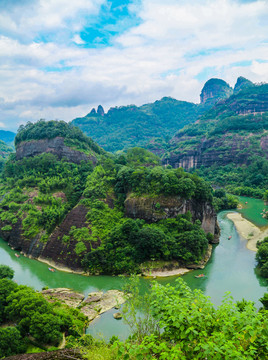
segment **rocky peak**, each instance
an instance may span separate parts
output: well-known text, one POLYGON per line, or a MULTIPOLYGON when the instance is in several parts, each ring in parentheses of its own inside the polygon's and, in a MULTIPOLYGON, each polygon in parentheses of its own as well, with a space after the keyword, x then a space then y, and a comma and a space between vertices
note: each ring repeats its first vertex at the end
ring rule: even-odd
POLYGON ((94 109, 93 107, 89 114, 90 115, 95 115, 96 113, 95 107, 94 109))
POLYGON ((97 109, 97 114, 101 115, 99 116, 104 116, 105 112, 104 114, 104 110, 102 106, 100 104, 97 109))
POLYGON ((241 76, 239 77, 238 78, 234 88, 234 94, 237 94, 240 90, 250 87, 255 85, 249 80, 241 76))
POLYGON ((206 82, 201 92, 200 97, 200 101, 203 105, 204 103, 213 105, 214 104, 220 100, 228 97, 233 94, 233 89, 223 80, 215 78, 212 78, 206 82))

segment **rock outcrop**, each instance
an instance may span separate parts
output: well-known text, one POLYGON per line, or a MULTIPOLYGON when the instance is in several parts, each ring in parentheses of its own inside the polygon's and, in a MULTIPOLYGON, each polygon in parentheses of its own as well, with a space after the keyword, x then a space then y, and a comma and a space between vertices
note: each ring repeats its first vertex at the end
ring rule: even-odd
POLYGON ((7 224, 0 220, 0 236, 14 249, 21 252, 27 256, 49 263, 52 266, 62 268, 63 266, 71 270, 76 271, 83 272, 81 261, 86 251, 90 251, 91 247, 95 248, 99 246, 101 242, 94 242, 91 244, 85 240, 84 243, 86 250, 77 256, 76 249, 77 241, 72 236, 68 236, 72 226, 77 228, 88 227, 86 216, 88 209, 82 205, 78 205, 70 211, 62 222, 52 233, 46 243, 42 242, 41 239, 43 232, 40 233, 31 240, 26 239, 23 235, 22 219, 18 219, 17 223, 13 225, 11 230, 1 230, 7 224))
POLYGON ((104 293, 102 292, 93 292, 88 294, 88 297, 85 297, 84 295, 67 288, 58 288, 52 289, 43 290, 42 293, 47 300, 51 302, 59 301, 65 304, 74 308, 79 308, 82 313, 88 317, 89 321, 91 321, 103 313, 113 308, 119 308, 126 300, 126 295, 122 291, 116 290, 110 290, 104 293))
MULTIPOLYGON (((174 152, 171 151, 168 158, 163 163, 168 164, 175 168, 181 167, 187 170, 194 168, 198 168, 202 166, 209 167, 215 164, 218 166, 223 166, 234 162, 240 165, 246 164, 248 159, 251 154, 245 150, 251 148, 251 136, 242 136, 238 134, 226 134, 219 138, 203 139, 198 146, 192 148, 191 150, 185 151, 183 147, 180 148, 180 142, 189 140, 188 137, 178 139, 174 138, 174 147, 177 141, 178 146, 174 152)), ((268 157, 268 135, 261 137, 260 146, 264 154, 268 157)))
POLYGON ((237 94, 240 90, 250 87, 254 86, 254 84, 249 80, 241 76, 239 77, 238 78, 234 88, 234 94, 237 94))
POLYGON ((214 104, 220 100, 228 97, 233 93, 233 89, 223 80, 215 78, 212 78, 206 82, 201 92, 200 96, 200 100, 201 104, 207 103, 212 104, 214 104))
POLYGON ((52 139, 33 140, 19 143, 16 149, 16 159, 20 160, 26 157, 33 157, 40 154, 45 153, 51 153, 55 155, 60 159, 66 158, 65 159, 70 162, 79 163, 83 160, 87 162, 91 161, 96 164, 96 157, 93 155, 88 155, 80 151, 71 148, 65 145, 63 137, 56 137, 52 139))
POLYGON ((125 215, 134 219, 138 218, 150 223, 158 221, 162 219, 173 218, 180 214, 184 214, 188 211, 191 211, 193 221, 199 220, 200 221, 205 232, 209 232, 214 235, 214 242, 218 244, 219 238, 219 231, 216 214, 211 204, 206 202, 202 203, 191 199, 187 200, 177 197, 160 196, 151 198, 149 197, 133 197, 129 196, 125 201, 125 215))
POLYGON ((97 114, 101 116, 104 116, 105 114, 105 113, 103 108, 100 104, 97 109, 97 114))

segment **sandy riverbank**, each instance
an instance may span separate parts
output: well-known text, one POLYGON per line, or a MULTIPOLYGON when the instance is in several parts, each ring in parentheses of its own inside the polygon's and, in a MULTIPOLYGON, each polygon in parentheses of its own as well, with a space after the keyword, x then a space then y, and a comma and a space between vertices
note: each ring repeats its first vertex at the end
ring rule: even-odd
POLYGON ((240 236, 241 236, 245 239, 248 240, 247 245, 248 250, 257 251, 256 245, 257 241, 262 240, 267 236, 268 236, 268 228, 262 228, 264 229, 259 228, 255 225, 249 221, 243 218, 241 214, 237 213, 233 212, 235 213, 231 213, 227 214, 227 216, 234 224, 240 236))
POLYGON ((182 275, 192 270, 193 269, 182 268, 178 268, 178 269, 162 271, 161 270, 157 271, 149 271, 144 273, 143 275, 146 277, 154 277, 152 278, 159 277, 164 277, 175 276, 182 275))
MULTIPOLYGON (((57 264, 54 262, 47 259, 45 259, 41 257, 37 258, 38 259, 33 258, 33 259, 37 260, 48 265, 49 265, 49 267, 53 268, 60 271, 71 273, 82 275, 88 276, 88 274, 82 271, 76 271, 62 265, 57 264)), ((28 258, 32 258, 33 257, 30 257, 28 258)), ((26 254, 25 256, 27 256, 26 254)))

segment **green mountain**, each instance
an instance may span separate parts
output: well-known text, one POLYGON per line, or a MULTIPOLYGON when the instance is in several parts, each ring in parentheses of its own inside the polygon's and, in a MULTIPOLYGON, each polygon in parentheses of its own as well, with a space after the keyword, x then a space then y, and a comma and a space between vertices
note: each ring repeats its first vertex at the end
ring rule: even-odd
POLYGON ((16 134, 16 133, 9 131, 4 130, 0 130, 0 140, 4 141, 7 144, 11 146, 13 145, 16 134))
POLYGON ((243 81, 239 78, 235 89, 242 87, 240 91, 226 99, 220 101, 208 111, 194 124, 190 124, 178 132, 170 142, 169 147, 164 156, 163 162, 176 168, 182 167, 188 170, 199 169, 199 173, 207 178, 215 184, 225 185, 230 184, 265 189, 268 185, 268 84, 254 85, 247 81, 243 81))
POLYGON ((17 154, 9 159, 2 172, 0 192, 2 196, 0 204, 0 236, 16 249, 35 258, 40 258, 75 269, 82 269, 91 273, 104 273, 111 274, 141 272, 147 261, 157 260, 178 266, 183 265, 192 266, 202 260, 208 249, 208 241, 213 242, 218 240, 218 231, 215 212, 212 205, 212 190, 206 182, 197 176, 186 173, 180 169, 166 169, 160 166, 160 158, 144 149, 134 148, 118 156, 108 154, 77 128, 64 122, 48 121, 41 121, 20 128, 15 140, 17 154))
POLYGON ((200 100, 201 104, 205 104, 211 106, 215 104, 220 100, 227 98, 233 93, 233 89, 223 80, 215 78, 212 78, 206 82, 201 92, 200 96, 200 100))
POLYGON ((136 146, 147 147, 149 141, 155 138, 160 138, 164 141, 173 136, 175 132, 187 124, 192 123, 207 109, 207 105, 199 105, 183 101, 179 101, 169 97, 165 97, 158 101, 138 107, 133 105, 110 108, 106 115, 100 105, 97 111, 93 108, 90 113, 84 117, 73 119, 72 124, 79 127, 83 132, 94 139, 101 146, 107 151, 115 152, 124 149, 136 146))

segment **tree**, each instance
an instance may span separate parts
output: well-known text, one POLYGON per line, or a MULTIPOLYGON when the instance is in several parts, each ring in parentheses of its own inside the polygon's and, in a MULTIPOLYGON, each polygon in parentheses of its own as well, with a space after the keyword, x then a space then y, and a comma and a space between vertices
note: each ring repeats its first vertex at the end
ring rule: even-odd
MULTIPOLYGON (((240 309, 228 294, 224 297, 222 304, 216 309, 209 299, 199 290, 191 290, 180 277, 177 282, 175 287, 170 285, 163 286, 157 283, 152 286, 147 313, 151 315, 150 321, 154 320, 162 332, 158 332, 156 328, 150 327, 138 337, 134 336, 118 347, 120 358, 173 360, 178 359, 184 360, 197 359, 211 359, 215 360, 230 359, 253 360, 267 358, 267 311, 257 312, 252 302, 245 301, 240 309)), ((130 317, 136 321, 136 314, 130 311, 130 317)), ((134 300, 136 295, 134 291, 133 296, 134 300)))
POLYGON ((9 356, 14 355, 20 353, 24 353, 26 350, 26 345, 22 338, 20 333, 19 330, 14 327, 7 327, 5 328, 0 328, 0 358, 9 356))
POLYGON ((14 270, 8 266, 6 265, 0 265, 0 279, 6 278, 11 279, 13 278, 14 274, 14 270))
POLYGON ((31 318, 31 322, 29 331, 32 336, 38 341, 45 343, 51 344, 58 345, 61 339, 62 339, 61 328, 62 323, 59 317, 52 314, 41 314, 36 311, 31 318))

